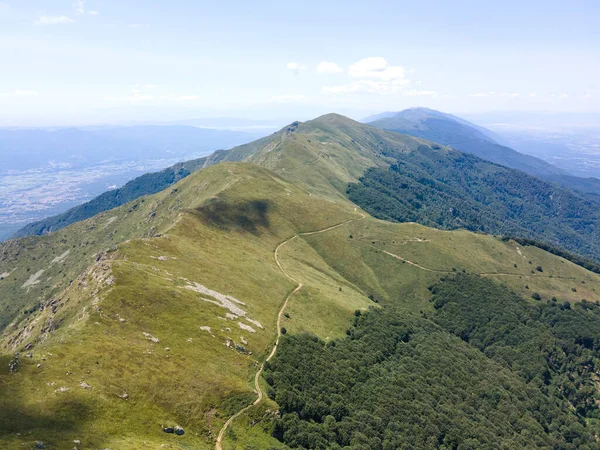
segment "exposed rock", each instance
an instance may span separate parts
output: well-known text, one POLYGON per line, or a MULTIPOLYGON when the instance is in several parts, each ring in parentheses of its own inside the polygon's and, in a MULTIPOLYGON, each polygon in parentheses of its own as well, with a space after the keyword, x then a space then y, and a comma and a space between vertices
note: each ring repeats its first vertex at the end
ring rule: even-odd
POLYGON ((246 348, 238 344, 236 344, 235 349, 239 352, 241 353, 248 354, 248 352, 246 348))
POLYGON ((51 264, 60 263, 69 255, 70 251, 71 250, 66 250, 64 253, 59 256, 55 257, 51 262, 51 264))
POLYGON ((169 347, 165 347, 164 350, 166 351, 170 351, 170 348, 169 347))
POLYGON ((43 268, 34 274, 32 274, 28 280, 22 285, 22 288, 29 288, 35 285, 40 283, 39 279, 44 272, 43 268))
POLYGON ((157 343, 161 341, 157 338, 146 332, 141 333, 149 340, 155 343, 157 343))
POLYGON ((256 333, 256 330, 250 326, 241 322, 238 322, 238 324, 240 328, 250 332, 252 333, 256 333))
POLYGON ((73 443, 77 445, 81 445, 81 441, 79 440, 73 440, 73 443))
POLYGON ((240 341, 245 345, 249 344, 248 343, 248 341, 243 338, 245 337, 240 336, 240 341))
POLYGON ((204 298, 202 300, 218 305, 229 310, 230 312, 239 316, 245 316, 246 312, 237 305, 245 305, 245 303, 229 295, 225 295, 216 291, 210 289, 197 282, 189 283, 185 288, 214 298, 215 300, 204 298))
POLYGON ((60 387, 60 388, 55 390, 54 392, 57 393, 61 392, 59 393, 67 392, 71 389, 70 388, 64 387, 60 387))
POLYGON ((211 327, 207 326, 202 326, 201 325, 200 330, 206 331, 210 333, 211 331, 211 327))
POLYGON ((14 373, 18 371, 20 366, 20 362, 18 356, 16 356, 12 359, 11 359, 8 365, 9 367, 9 371, 12 373, 14 373))
POLYGON ((176 426, 175 429, 175 434, 179 435, 180 436, 184 434, 184 429, 182 427, 176 426))
POLYGON ((247 317, 245 319, 249 322, 257 326, 262 329, 263 329, 263 327, 261 323, 255 320, 251 319, 247 317))
POLYGON ((37 366, 37 368, 41 368, 42 367, 42 363, 38 363, 37 366))
POLYGON ((128 399, 129 395, 128 396, 127 392, 123 392, 123 393, 118 395, 118 397, 125 400, 128 399))
POLYGON ((240 316, 238 316, 234 314, 228 313, 226 313, 226 317, 231 320, 234 320, 238 318, 240 316))
POLYGON ((36 441, 34 447, 36 449, 44 449, 46 448, 45 444, 41 441, 36 441))
POLYGON ((86 383, 87 382, 82 381, 80 384, 80 387, 84 389, 90 389, 93 387, 86 383))

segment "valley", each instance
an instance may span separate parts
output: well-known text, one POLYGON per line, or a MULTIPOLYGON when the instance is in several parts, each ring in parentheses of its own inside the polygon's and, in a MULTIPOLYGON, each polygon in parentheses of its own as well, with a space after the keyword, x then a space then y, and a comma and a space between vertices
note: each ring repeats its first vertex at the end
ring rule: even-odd
POLYGON ((0 155, 0 226, 9 231, 3 232, 0 228, 0 240, 8 239, 16 231, 26 225, 63 212, 96 197, 106 191, 120 187, 129 181, 146 173, 160 170, 179 162, 207 155, 218 149, 227 148, 249 141, 260 135, 261 131, 249 133, 236 131, 203 129, 191 126, 134 126, 130 127, 101 127, 97 129, 67 129, 49 130, 27 129, 0 129, 0 147, 3 151, 0 155))

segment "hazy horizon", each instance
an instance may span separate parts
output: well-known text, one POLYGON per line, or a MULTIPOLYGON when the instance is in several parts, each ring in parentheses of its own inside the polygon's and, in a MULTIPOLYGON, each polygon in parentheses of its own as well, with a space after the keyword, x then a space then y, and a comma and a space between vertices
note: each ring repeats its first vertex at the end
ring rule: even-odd
POLYGON ((462 115, 511 111, 600 113, 600 33, 596 27, 600 4, 592 1, 575 1, 567 8, 558 3, 508 1, 493 6, 470 0, 445 4, 438 2, 373 2, 369 4, 307 1, 300 7, 285 8, 266 2, 226 2, 218 5, 182 0, 154 4, 138 1, 57 0, 21 2, 2 0, 0 4, 0 57, 7 62, 0 78, 0 126, 45 126, 111 124, 130 122, 172 121, 216 117, 270 120, 308 119, 333 111, 358 119, 379 112, 422 106, 462 115))

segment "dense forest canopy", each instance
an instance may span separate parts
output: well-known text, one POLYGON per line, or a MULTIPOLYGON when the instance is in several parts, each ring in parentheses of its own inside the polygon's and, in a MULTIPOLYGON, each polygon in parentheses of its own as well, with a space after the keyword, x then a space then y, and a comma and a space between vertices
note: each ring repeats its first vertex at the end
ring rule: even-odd
POLYGON ((276 357, 267 367, 266 378, 271 387, 269 393, 280 405, 282 416, 276 425, 275 436, 292 448, 321 449, 391 449, 404 448, 475 449, 555 448, 572 449, 599 448, 595 440, 598 412, 595 375, 600 346, 600 306, 584 303, 572 306, 559 301, 529 302, 492 281, 474 276, 460 274, 432 287, 434 313, 417 317, 396 312, 393 305, 363 313, 358 312, 346 338, 325 343, 309 335, 285 336, 276 357))
POLYGON ((351 183, 347 190, 348 197, 371 214, 385 220, 418 222, 424 225, 447 229, 463 228, 473 231, 532 239, 568 249, 573 252, 596 259, 600 258, 600 205, 550 183, 537 179, 522 172, 493 164, 471 155, 445 149, 422 146, 417 152, 395 152, 389 149, 385 154, 397 161, 389 168, 372 168, 366 171, 358 183, 351 183))

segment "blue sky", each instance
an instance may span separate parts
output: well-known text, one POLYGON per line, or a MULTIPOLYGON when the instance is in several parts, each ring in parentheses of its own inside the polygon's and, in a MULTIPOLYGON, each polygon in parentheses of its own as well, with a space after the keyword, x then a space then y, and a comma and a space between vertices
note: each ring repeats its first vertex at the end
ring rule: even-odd
POLYGON ((503 110, 600 112, 600 2, 593 0, 547 1, 427 1, 321 1, 285 2, 277 1, 127 0, 0 0, 0 124, 66 124, 112 122, 130 120, 170 120, 209 116, 232 116, 263 119, 277 117, 304 119, 333 110, 355 117, 386 110, 398 110, 412 106, 425 106, 457 113, 503 110))

